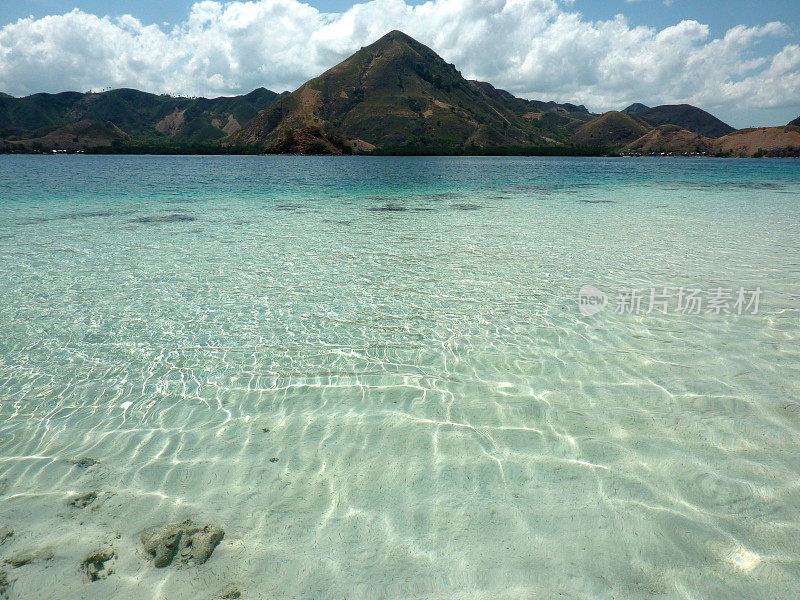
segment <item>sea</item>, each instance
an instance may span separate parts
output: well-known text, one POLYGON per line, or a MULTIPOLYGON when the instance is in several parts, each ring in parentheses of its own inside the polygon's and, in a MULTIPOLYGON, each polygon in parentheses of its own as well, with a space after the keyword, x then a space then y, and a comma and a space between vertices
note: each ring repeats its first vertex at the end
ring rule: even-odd
POLYGON ((800 595, 800 161, 702 158, 165 156, 0 156, 0 597, 12 599, 372 599, 790 600, 800 595), (205 563, 155 566, 142 534, 188 520, 225 531, 205 563))

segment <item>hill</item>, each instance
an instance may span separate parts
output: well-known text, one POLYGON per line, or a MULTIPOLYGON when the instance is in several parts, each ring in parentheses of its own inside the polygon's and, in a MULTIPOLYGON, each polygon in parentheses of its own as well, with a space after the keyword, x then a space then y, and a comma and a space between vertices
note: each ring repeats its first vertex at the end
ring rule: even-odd
POLYGON ((239 129, 260 111, 276 101, 279 95, 260 87, 247 95, 212 99, 172 97, 167 95, 157 95, 130 89, 120 89, 99 93, 66 92, 57 94, 36 94, 20 98, 0 95, 0 138, 29 144, 34 140, 58 139, 50 135, 66 127, 84 123, 78 129, 86 130, 85 122, 91 122, 100 127, 110 126, 137 142, 151 142, 203 143, 219 139, 239 129))
POLYGON ((640 138, 619 149, 625 153, 658 154, 695 154, 718 155, 738 157, 800 157, 800 127, 792 126, 757 128, 738 130, 720 138, 711 138, 697 134, 673 125, 662 125, 648 132, 640 138))
POLYGON ((679 126, 691 132, 709 137, 721 137, 736 130, 735 129, 702 109, 687 104, 673 105, 662 105, 651 108, 639 103, 634 103, 621 112, 628 114, 635 115, 653 126, 670 124, 679 126))
POLYGON ((795 156, 800 156, 800 127, 788 125, 780 127, 753 128, 739 130, 714 141, 717 152, 739 157, 762 156, 776 157, 795 156))
POLYGON ((623 148, 623 152, 650 154, 672 153, 677 154, 708 154, 714 152, 714 143, 712 139, 692 132, 675 125, 661 125, 647 132, 641 137, 623 148))
POLYGON ((398 145, 435 143, 447 145, 484 147, 530 145, 554 145, 569 138, 571 122, 579 124, 592 117, 583 107, 531 102, 517 98, 486 83, 469 81, 428 47, 399 31, 393 31, 321 75, 309 81, 262 112, 240 131, 231 135, 226 142, 235 145, 257 145, 273 151, 318 152, 342 152, 346 146, 365 149, 384 148, 398 145))
POLYGON ((622 146, 638 139, 650 130, 649 126, 636 117, 618 111, 610 111, 584 124, 577 129, 572 139, 572 143, 612 148, 622 146))
POLYGON ((45 148, 57 148, 66 149, 71 148, 102 147, 111 146, 115 141, 126 140, 130 137, 111 123, 103 123, 86 120, 60 127, 39 138, 29 140, 32 144, 37 143, 45 148))
POLYGON ((800 116, 797 117, 799 118, 793 119, 795 120, 789 122, 788 125, 793 126, 800 126, 800 116))

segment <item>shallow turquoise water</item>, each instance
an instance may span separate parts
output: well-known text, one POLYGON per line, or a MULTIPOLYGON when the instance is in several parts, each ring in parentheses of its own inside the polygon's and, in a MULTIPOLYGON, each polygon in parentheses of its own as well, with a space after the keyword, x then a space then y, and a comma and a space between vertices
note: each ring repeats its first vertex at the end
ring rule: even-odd
POLYGON ((800 586, 800 169, 798 161, 673 159, 176 157, 3 156, 0 160, 0 525, 15 528, 0 557, 50 547, 53 556, 9 571, 14 598, 203 598, 232 582, 246 598, 794 598, 800 586), (154 569, 141 551, 137 534, 146 527, 190 518, 223 526, 227 534, 207 564, 190 569, 154 569), (731 289, 729 312, 682 313, 675 309, 678 289, 731 289), (114 575, 92 584, 80 573, 79 561, 105 542, 116 548, 114 575), (580 314, 579 290, 588 283, 609 294, 608 308, 590 317, 580 314), (614 312, 620 290, 633 287, 644 295, 640 314, 614 312), (735 309, 738 289, 762 291, 757 311, 735 309), (66 505, 71 495, 99 491, 99 501, 83 511, 66 505), (674 291, 666 309, 648 312, 651 289, 674 291), (87 456, 100 462, 87 469, 70 463, 87 456))

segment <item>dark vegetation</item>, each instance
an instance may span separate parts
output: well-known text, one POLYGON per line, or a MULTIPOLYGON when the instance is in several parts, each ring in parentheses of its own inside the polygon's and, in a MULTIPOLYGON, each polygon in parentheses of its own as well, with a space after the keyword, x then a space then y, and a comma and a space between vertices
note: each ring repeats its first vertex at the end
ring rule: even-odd
MULTIPOLYGON (((229 131, 250 121, 256 114, 276 101, 280 95, 260 87, 246 95, 211 99, 176 97, 152 94, 130 89, 120 89, 97 93, 66 92, 57 94, 39 94, 18 98, 5 95, 0 98, 0 139, 8 143, 27 141, 29 146, 39 140, 78 123, 90 123, 109 132, 118 132, 120 137, 129 137, 136 146, 160 146, 171 143, 192 145, 204 144, 227 137, 229 131)), ((86 147, 98 145, 96 132, 73 141, 73 137, 59 141, 59 146, 86 147)))
POLYGON ((651 108, 639 103, 634 103, 621 112, 638 117, 653 126, 670 124, 679 126, 691 132, 714 138, 720 137, 732 133, 736 129, 701 109, 687 104, 673 105, 663 105, 651 108))

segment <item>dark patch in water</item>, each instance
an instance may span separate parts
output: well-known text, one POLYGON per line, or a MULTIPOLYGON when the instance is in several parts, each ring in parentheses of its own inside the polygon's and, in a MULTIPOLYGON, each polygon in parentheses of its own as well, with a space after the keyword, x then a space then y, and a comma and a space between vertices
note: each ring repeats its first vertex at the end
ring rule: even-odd
POLYGON ((20 225, 29 225, 40 224, 48 222, 55 219, 51 218, 37 217, 30 218, 24 219, 19 222, 20 225))
POLYGON ((83 457, 78 459, 74 459, 70 461, 71 463, 79 468, 83 469, 87 469, 100 463, 98 461, 89 457, 83 457))
POLYGON ((441 192, 443 193, 438 193, 430 195, 429 198, 440 199, 449 199, 458 198, 460 194, 453 192, 441 192))
POLYGON ((114 216, 122 213, 116 213, 113 211, 104 210, 106 211, 96 211, 82 212, 70 213, 62 215, 57 218, 64 219, 77 219, 84 218, 103 217, 107 217, 114 216))
POLYGON ((173 213, 165 216, 152 216, 140 217, 133 220, 130 222, 147 224, 156 223, 166 223, 189 222, 196 221, 195 217, 190 215, 177 213, 173 213))
POLYGON ((49 217, 35 217, 23 220, 20 224, 25 225, 40 224, 52 221, 63 220, 77 220, 87 218, 122 216, 131 214, 135 211, 129 210, 121 211, 102 210, 98 211, 91 211, 66 213, 49 217))
POLYGON ((382 206, 373 207, 369 207, 367 210, 374 212, 408 212, 406 211, 416 212, 433 211, 433 208, 423 207, 415 207, 409 208, 401 205, 395 204, 386 204, 382 206))
POLYGON ((374 212, 403 212, 409 210, 405 207, 400 205, 392 204, 386 204, 379 207, 369 207, 368 210, 374 212))
POLYGON ((719 190, 781 190, 785 189, 786 185, 773 182, 755 181, 730 181, 706 182, 685 181, 676 183, 684 188, 699 190, 704 190, 708 189, 719 190))
POLYGON ((594 187, 596 187, 596 184, 584 183, 575 183, 571 184, 520 184, 507 189, 517 192, 536 192, 546 194, 554 192, 564 192, 575 193, 583 189, 594 187))
POLYGON ((284 211, 292 211, 299 210, 303 208, 303 206, 299 204, 280 204, 275 206, 275 210, 284 211))
POLYGON ((485 207, 480 205, 467 203, 456 203, 451 205, 451 206, 457 210, 466 211, 470 211, 479 210, 485 207))
POLYGON ((343 225, 347 226, 352 224, 352 220, 345 220, 327 219, 323 219, 323 222, 331 224, 342 225, 343 225))
POLYGON ((603 199, 582 199, 581 202, 585 203, 594 204, 615 203, 615 201, 603 199))

